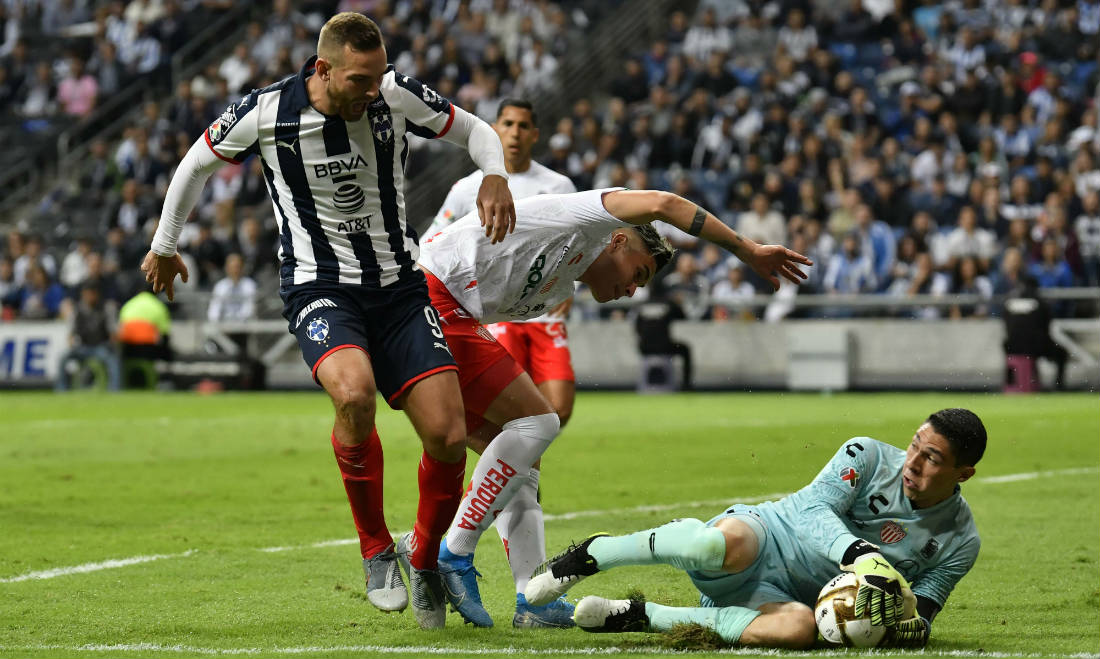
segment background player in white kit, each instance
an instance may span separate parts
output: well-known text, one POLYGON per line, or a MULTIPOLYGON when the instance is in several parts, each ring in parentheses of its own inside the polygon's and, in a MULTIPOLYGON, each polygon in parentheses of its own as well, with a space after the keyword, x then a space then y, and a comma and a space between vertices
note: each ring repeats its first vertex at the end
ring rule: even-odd
POLYGON ((469 429, 486 422, 503 428, 481 455, 455 519, 439 549, 439 568, 450 602, 466 621, 482 627, 493 623, 481 602, 472 558, 478 540, 526 480, 529 471, 560 431, 558 417, 532 380, 481 323, 534 317, 572 296, 575 280, 587 284, 598 303, 632 295, 672 258, 672 249, 649 223, 660 220, 728 249, 777 287, 780 275, 795 282, 804 277, 796 265, 812 263, 805 257, 781 246, 763 246, 742 237, 695 203, 663 191, 604 189, 570 194, 537 196, 517 201, 515 233, 499 245, 486 240, 475 215, 470 214, 423 242, 420 263, 428 280, 432 304, 440 314, 442 330, 456 360, 469 429))
MULTIPOLYGON (((571 415, 575 396, 575 382, 565 323, 572 302, 571 297, 544 314, 528 320, 494 323, 486 327, 527 373, 557 414, 563 429, 571 415)), ((572 607, 563 601, 539 608, 528 605, 522 593, 531 574, 546 559, 542 513, 538 488, 541 464, 536 462, 513 499, 497 518, 495 526, 504 544, 517 591, 517 602, 513 627, 573 627, 572 607)), ((493 128, 501 139, 504 149, 509 189, 516 200, 540 194, 576 192, 575 187, 569 178, 532 160, 532 149, 538 140, 537 115, 531 103, 523 99, 506 98, 499 105, 493 128)), ((430 237, 476 209, 476 195, 485 174, 478 170, 454 183, 425 236, 430 237)), ((492 424, 486 424, 475 430, 469 440, 471 447, 480 454, 500 429, 492 424)))

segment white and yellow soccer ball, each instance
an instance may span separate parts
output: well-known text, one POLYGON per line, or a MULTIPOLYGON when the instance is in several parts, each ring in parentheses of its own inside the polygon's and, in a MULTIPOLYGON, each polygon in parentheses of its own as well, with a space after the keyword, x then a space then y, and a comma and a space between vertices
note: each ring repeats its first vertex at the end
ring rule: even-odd
POLYGON ((884 640, 886 632, 885 626, 872 624, 869 616, 857 618, 854 612, 859 580, 854 573, 844 572, 830 580, 820 591, 814 611, 816 623, 821 636, 829 643, 854 647, 876 647, 884 640))

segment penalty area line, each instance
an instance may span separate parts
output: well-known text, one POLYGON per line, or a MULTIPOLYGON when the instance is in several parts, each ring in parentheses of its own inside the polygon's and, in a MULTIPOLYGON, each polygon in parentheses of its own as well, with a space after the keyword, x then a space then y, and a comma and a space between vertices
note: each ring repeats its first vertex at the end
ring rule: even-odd
POLYGON ((180 553, 172 554, 160 554, 130 557, 121 559, 109 559, 104 561, 32 572, 12 577, 0 578, 0 583, 13 583, 25 581, 47 579, 75 574, 86 573, 102 570, 117 568, 167 559, 189 557, 197 551, 192 549, 180 553))

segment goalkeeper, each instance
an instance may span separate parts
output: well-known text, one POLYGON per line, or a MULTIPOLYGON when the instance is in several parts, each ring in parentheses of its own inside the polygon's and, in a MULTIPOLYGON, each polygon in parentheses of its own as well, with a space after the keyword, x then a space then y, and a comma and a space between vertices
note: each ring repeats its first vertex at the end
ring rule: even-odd
POLYGON ((971 478, 986 446, 986 431, 980 419, 970 410, 955 408, 935 412, 919 427, 905 450, 863 436, 847 441, 808 486, 780 500, 752 506, 734 505, 707 523, 688 518, 625 536, 598 534, 546 562, 527 586, 526 599, 536 605, 555 599, 583 578, 617 566, 667 564, 685 570, 700 593, 701 607, 669 607, 641 601, 585 597, 577 604, 574 619, 579 627, 592 632, 667 631, 678 624, 699 624, 718 633, 725 640, 739 645, 801 649, 813 646, 817 631, 812 607, 822 586, 842 569, 858 575, 856 615, 866 615, 888 628, 885 645, 920 647, 927 643, 931 624, 957 582, 969 571, 977 558, 980 542, 967 502, 961 497, 959 484, 971 478))

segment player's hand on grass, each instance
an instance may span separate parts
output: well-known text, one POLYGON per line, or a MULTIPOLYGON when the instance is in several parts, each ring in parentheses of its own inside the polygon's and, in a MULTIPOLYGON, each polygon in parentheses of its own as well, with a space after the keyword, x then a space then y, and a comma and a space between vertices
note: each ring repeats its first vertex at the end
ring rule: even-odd
POLYGON ((894 627, 887 627, 886 645, 896 647, 923 647, 927 642, 930 629, 926 620, 919 615, 899 621, 894 627))
MULTIPOLYGON (((854 611, 856 617, 869 616, 872 624, 890 627, 905 618, 906 600, 913 597, 907 580, 877 551, 870 551, 859 555, 848 564, 840 564, 841 569, 855 573, 859 582, 854 611)), ((878 549, 868 543, 868 547, 878 549)))
POLYGON ((485 237, 490 237, 492 245, 502 241, 506 235, 514 231, 516 219, 515 207, 506 179, 497 175, 486 175, 483 179, 478 195, 476 203, 481 224, 486 230, 485 237))
POLYGON ((151 283, 154 295, 164 290, 169 301, 174 301, 174 281, 176 274, 180 275, 182 282, 186 283, 189 278, 189 272, 181 257, 178 253, 172 256, 161 256, 149 250, 141 265, 141 271, 145 274, 146 282, 151 283))

